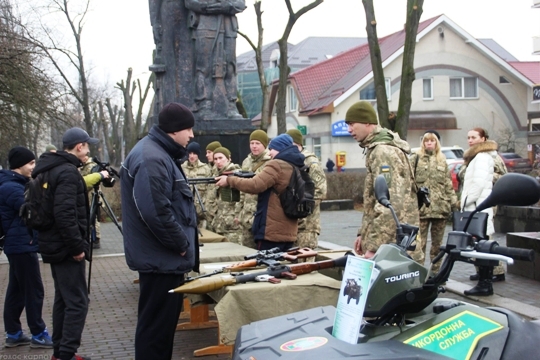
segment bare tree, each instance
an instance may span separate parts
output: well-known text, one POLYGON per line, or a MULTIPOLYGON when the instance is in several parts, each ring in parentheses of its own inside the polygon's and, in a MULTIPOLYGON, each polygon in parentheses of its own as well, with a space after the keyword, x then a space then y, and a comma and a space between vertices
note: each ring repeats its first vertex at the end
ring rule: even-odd
POLYGON ((22 15, 16 14, 10 0, 0 0, 0 153, 7 154, 9 148, 15 145, 27 146, 38 154, 38 143, 43 133, 42 129, 50 127, 50 120, 58 117, 58 111, 55 103, 60 96, 58 84, 44 70, 43 60, 45 56, 31 40, 31 36, 26 25, 21 19, 22 15))
POLYGON ((91 112, 91 104, 89 82, 89 75, 86 69, 83 53, 82 40, 82 35, 86 16, 88 12, 90 4, 90 0, 84 0, 76 11, 72 11, 71 7, 72 3, 67 0, 49 0, 47 7, 48 11, 52 14, 59 13, 66 22, 74 42, 71 46, 63 44, 58 40, 60 37, 59 30, 52 29, 44 23, 40 23, 44 39, 33 38, 34 42, 46 53, 50 61, 63 81, 70 95, 74 97, 81 108, 83 115, 82 119, 86 129, 90 136, 94 136, 93 118, 91 112), (70 75, 71 70, 75 70, 77 74, 77 80, 73 80, 70 75))
POLYGON ((373 4, 373 0, 362 0, 366 15, 366 29, 368 37, 368 44, 370 51, 370 57, 372 65, 377 104, 377 109, 381 126, 385 127, 398 132, 401 138, 406 139, 408 128, 410 109, 412 101, 411 92, 412 88, 412 84, 415 78, 414 65, 414 57, 417 33, 420 19, 423 11, 423 0, 407 0, 407 9, 405 29, 405 40, 403 56, 400 96, 398 107, 397 114, 389 114, 384 73, 382 66, 382 60, 376 28, 377 23, 373 4))
POLYGON ((282 36, 278 41, 280 51, 279 66, 279 77, 278 92, 276 104, 278 132, 278 134, 286 133, 286 102, 288 77, 290 73, 290 68, 288 65, 288 39, 294 25, 299 18, 310 10, 321 4, 325 0, 316 0, 300 9, 296 14, 292 8, 291 0, 285 0, 289 14, 288 21, 282 36))
POLYGON ((131 150, 141 136, 144 130, 148 128, 147 121, 149 118, 148 116, 143 124, 143 114, 144 104, 148 96, 155 75, 152 73, 149 78, 146 86, 143 92, 139 78, 132 82, 132 75, 133 71, 131 67, 128 70, 126 81, 122 80, 118 83, 116 87, 121 90, 123 95, 125 112, 124 113, 123 135, 126 155, 131 150), (133 96, 138 88, 138 106, 136 115, 133 112, 133 96))
POLYGON ((254 4, 254 9, 257 17, 258 37, 257 45, 255 45, 247 35, 239 31, 238 32, 250 45, 254 51, 255 55, 261 89, 262 95, 261 118, 261 129, 267 130, 270 120, 270 111, 269 102, 270 94, 266 80, 262 58, 263 36, 262 16, 263 12, 261 9, 261 0, 257 0, 254 4))

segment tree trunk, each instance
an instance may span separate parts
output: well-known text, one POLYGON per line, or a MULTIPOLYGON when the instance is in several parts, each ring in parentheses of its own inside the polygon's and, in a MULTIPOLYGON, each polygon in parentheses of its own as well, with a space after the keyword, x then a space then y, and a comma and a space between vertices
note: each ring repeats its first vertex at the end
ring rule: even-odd
POLYGON ((398 108, 396 125, 395 129, 399 134, 402 139, 406 140, 408 131, 409 118, 412 101, 412 84, 415 79, 414 62, 414 57, 417 33, 420 20, 423 9, 423 0, 407 0, 407 17, 405 29, 406 33, 403 56, 400 95, 398 108))
POLYGON ((117 87, 122 91, 124 100, 124 113, 123 136, 125 147, 125 153, 128 154, 133 147, 137 141, 137 135, 135 126, 135 122, 132 105, 133 91, 135 91, 136 85, 133 81, 133 90, 131 87, 132 72, 132 68, 129 68, 125 84, 123 79, 120 83, 117 83, 117 87))
POLYGON ((389 129, 394 130, 389 121, 388 120, 389 113, 385 79, 382 64, 382 60, 378 37, 376 29, 377 21, 376 23, 373 0, 362 0, 366 16, 366 29, 368 37, 368 43, 373 74, 373 79, 376 93, 377 105, 377 110, 379 118, 379 122, 381 126, 389 129))
POLYGON ((291 0, 285 0, 288 9, 289 15, 288 21, 282 37, 278 41, 280 51, 279 68, 279 73, 278 94, 276 104, 278 134, 286 133, 286 109, 287 89, 288 77, 290 72, 290 68, 288 65, 288 49, 287 45, 289 36, 296 21, 305 13, 321 4, 324 0, 316 0, 300 9, 296 14, 292 8, 291 0))

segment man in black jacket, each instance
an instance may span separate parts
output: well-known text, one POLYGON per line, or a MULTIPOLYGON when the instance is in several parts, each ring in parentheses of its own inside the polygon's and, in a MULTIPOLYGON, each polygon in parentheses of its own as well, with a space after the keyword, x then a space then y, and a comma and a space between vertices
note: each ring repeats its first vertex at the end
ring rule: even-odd
POLYGON ((186 155, 186 146, 193 136, 194 116, 187 107, 178 103, 169 103, 159 112, 159 124, 152 127, 148 135, 137 143, 124 161, 121 171, 121 191, 125 255, 128 266, 139 273, 140 290, 137 327, 135 337, 135 358, 141 360, 166 360, 171 359, 175 331, 184 297, 177 294, 169 294, 168 291, 182 284, 184 275, 193 269, 198 270, 198 256, 197 219, 192 193, 182 169, 180 160, 186 155))
POLYGON ((90 137, 86 131, 77 127, 67 130, 63 137, 63 151, 48 152, 41 155, 32 174, 33 179, 41 173, 49 172, 47 188, 50 193, 54 222, 51 228, 38 233, 39 247, 44 263, 50 263, 55 288, 55 295, 53 307, 53 337, 54 353, 51 360, 85 360, 89 359, 75 354, 80 344, 88 308, 88 295, 87 291, 84 260, 89 255, 89 246, 87 230, 89 218, 89 207, 85 183, 78 170, 89 151, 89 144, 96 144, 100 140, 90 137))

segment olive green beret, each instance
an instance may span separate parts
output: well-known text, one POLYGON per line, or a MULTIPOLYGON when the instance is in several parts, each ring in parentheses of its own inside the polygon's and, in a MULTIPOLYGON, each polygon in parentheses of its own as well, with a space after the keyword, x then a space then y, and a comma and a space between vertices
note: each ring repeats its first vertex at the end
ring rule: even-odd
POLYGON ((260 142, 264 145, 265 148, 267 148, 269 140, 268 136, 266 132, 262 130, 256 130, 252 132, 249 139, 250 141, 255 140, 259 141, 260 142))
POLYGON ((352 105, 347 111, 345 118, 345 122, 352 122, 370 124, 378 124, 377 115, 374 108, 369 102, 365 101, 359 101, 352 105))
POLYGON ((294 143, 299 145, 303 145, 303 137, 301 132, 297 129, 291 129, 286 132, 286 133, 292 137, 294 143))
POLYGON ((227 148, 223 147, 218 147, 213 151, 215 155, 216 153, 220 153, 224 154, 229 160, 231 158, 231 154, 229 150, 227 148))
POLYGON ((216 151, 214 150, 222 146, 220 142, 219 141, 215 141, 210 143, 209 143, 205 149, 213 152, 216 151))

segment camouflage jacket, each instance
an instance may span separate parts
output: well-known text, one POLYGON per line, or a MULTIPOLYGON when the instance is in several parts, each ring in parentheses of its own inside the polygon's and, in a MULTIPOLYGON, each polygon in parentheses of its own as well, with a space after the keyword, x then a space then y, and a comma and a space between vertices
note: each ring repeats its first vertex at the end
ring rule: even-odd
POLYGON ((362 224, 358 234, 362 236, 362 246, 364 251, 377 251, 380 245, 387 243, 392 243, 396 241, 396 225, 390 210, 377 202, 374 193, 374 186, 375 178, 381 174, 385 177, 389 188, 390 200, 400 222, 419 226, 419 216, 416 191, 416 186, 407 154, 411 151, 408 143, 400 139, 398 134, 378 126, 373 132, 368 135, 359 145, 367 150, 366 159, 366 166, 367 174, 364 187, 364 212, 362 224))
MULTIPOLYGON (((182 164, 182 168, 188 180, 191 178, 210 177, 212 176, 211 169, 209 165, 198 160, 193 164, 188 161, 186 161, 182 164)), ((205 198, 205 194, 208 187, 213 185, 200 184, 196 186, 201 200, 206 209, 206 205, 204 202, 205 198)), ((201 205, 199 199, 195 194, 194 202, 196 207, 197 215, 200 218, 204 216, 201 205)))
MULTIPOLYGON (((207 211, 212 213, 214 215, 211 226, 214 232, 222 235, 232 231, 237 231, 241 229, 241 225, 235 223, 234 219, 238 219, 238 215, 236 212, 236 202, 223 201, 221 198, 221 193, 225 189, 210 184, 206 192, 207 206, 207 211)), ((223 169, 218 171, 217 177, 224 172, 239 170, 240 166, 230 163, 223 169)), ((224 191, 230 191, 228 188, 224 191)))
MULTIPOLYGON (((250 194, 241 192, 241 200, 237 203, 236 213, 238 213, 240 221, 245 230, 251 230, 258 199, 258 194, 250 194)), ((260 173, 267 161, 272 160, 267 149, 263 153, 256 157, 250 153, 242 163, 242 170, 253 172, 256 174, 260 173)))
POLYGON ((315 185, 315 191, 316 209, 311 215, 303 219, 299 219, 299 223, 298 226, 299 232, 315 232, 319 235, 321 230, 320 219, 320 202, 326 198, 327 187, 326 176, 319 160, 315 154, 304 149, 300 152, 306 157, 304 163, 309 169, 309 174, 315 185))
POLYGON ((457 198, 452 185, 451 176, 444 155, 437 157, 436 154, 426 152, 422 157, 419 153, 413 154, 410 159, 411 165, 415 173, 415 177, 418 187, 427 187, 430 193, 429 196, 431 203, 429 207, 423 205, 420 210, 420 219, 432 218, 445 219, 449 216, 453 206, 457 203, 457 198))

